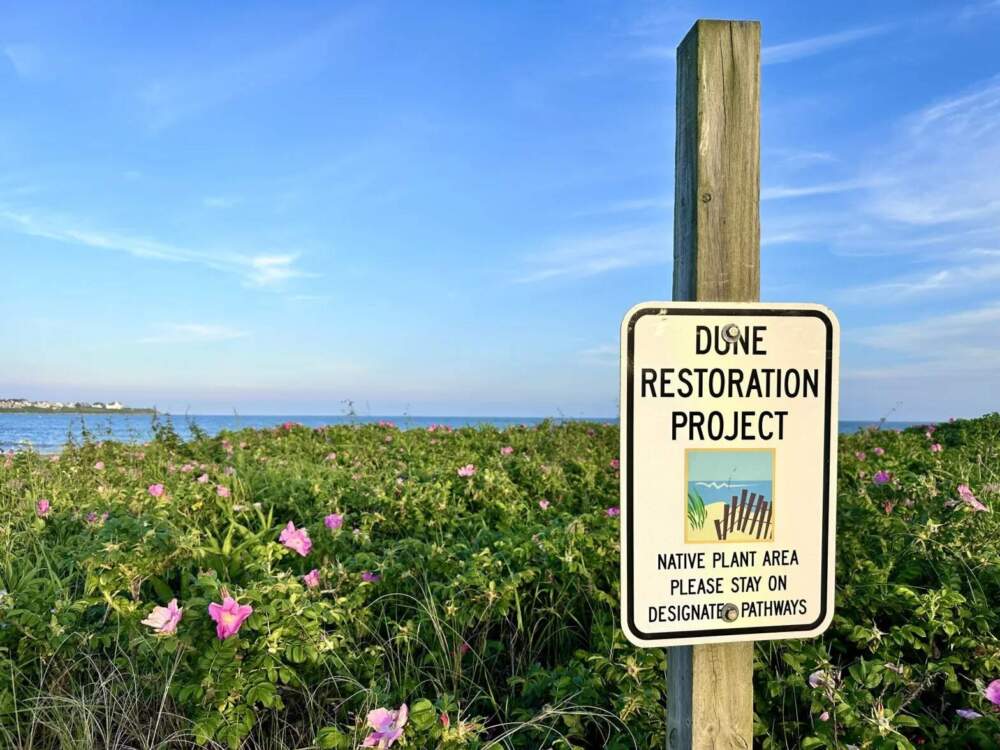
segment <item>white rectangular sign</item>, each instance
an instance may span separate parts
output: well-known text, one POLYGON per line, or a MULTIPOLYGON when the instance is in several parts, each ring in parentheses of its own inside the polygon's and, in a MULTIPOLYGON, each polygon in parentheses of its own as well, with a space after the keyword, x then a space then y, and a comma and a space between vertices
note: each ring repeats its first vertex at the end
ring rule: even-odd
POLYGON ((839 324, 831 311, 819 305, 649 302, 630 309, 623 322, 621 336, 621 613, 623 630, 635 645, 650 647, 703 643, 811 637, 825 631, 833 617, 839 324))

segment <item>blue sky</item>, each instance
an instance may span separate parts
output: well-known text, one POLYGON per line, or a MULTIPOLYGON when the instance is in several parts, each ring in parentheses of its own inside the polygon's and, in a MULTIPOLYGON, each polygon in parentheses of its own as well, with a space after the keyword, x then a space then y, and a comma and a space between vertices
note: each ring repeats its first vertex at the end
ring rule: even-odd
POLYGON ((623 312, 638 301, 669 297, 671 286, 675 47, 698 16, 762 20, 762 300, 823 302, 837 311, 843 326, 842 418, 940 419, 997 409, 1000 343, 1000 1, 935 3, 379 3, 0 4, 0 254, 6 278, 0 298, 0 395, 61 399, 111 399, 193 413, 340 413, 347 398, 363 413, 613 416, 617 409, 617 330, 623 312))

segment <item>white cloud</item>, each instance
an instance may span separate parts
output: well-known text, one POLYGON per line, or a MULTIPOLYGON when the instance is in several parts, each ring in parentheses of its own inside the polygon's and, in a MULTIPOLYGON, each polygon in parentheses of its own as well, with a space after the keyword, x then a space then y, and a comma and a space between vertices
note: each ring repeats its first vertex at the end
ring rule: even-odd
POLYGON ((846 370, 843 376, 856 379, 935 378, 990 374, 1000 371, 1000 303, 992 302, 980 307, 954 313, 926 317, 904 323, 877 326, 854 330, 851 337, 854 342, 892 355, 896 360, 890 365, 846 370))
POLYGON ((874 185, 873 181, 855 179, 797 186, 775 186, 761 189, 760 200, 771 200, 793 198, 840 193, 862 189, 874 185))
POLYGON ((202 201, 203 206, 207 208, 218 209, 223 209, 230 208, 240 203, 240 199, 237 197, 221 196, 206 196, 202 201))
POLYGON ((583 278, 631 267, 672 263, 672 232, 669 226, 657 225, 604 232, 561 240, 554 243, 550 249, 528 258, 527 263, 530 270, 517 280, 522 283, 530 283, 562 278, 583 278))
POLYGON ((892 29, 894 25, 879 25, 852 29, 780 44, 764 46, 761 51, 761 64, 766 65, 784 63, 816 55, 868 38, 886 33, 892 29))
POLYGON ((1000 182, 997 178, 997 166, 1000 162, 1000 75, 981 84, 977 89, 943 100, 916 113, 907 119, 894 153, 882 161, 873 176, 884 186, 873 195, 872 211, 879 218, 906 226, 921 228, 937 225, 980 226, 987 222, 1000 235, 1000 182))
POLYGON ((161 325, 158 333, 139 339, 140 343, 160 344, 167 343, 181 343, 185 344, 217 342, 243 338, 249 335, 247 332, 222 325, 195 323, 172 323, 161 325))
POLYGON ((277 286, 291 278, 315 275, 297 269, 294 264, 298 257, 296 254, 276 254, 233 252, 216 252, 192 249, 147 238, 111 231, 97 231, 77 226, 72 223, 26 213, 0 209, 0 218, 16 231, 28 235, 91 248, 125 253, 134 257, 171 262, 196 264, 220 271, 238 275, 247 283, 254 286, 277 286))
POLYGON ((40 49, 36 45, 24 43, 8 43, 0 46, 0 52, 7 59, 20 78, 31 78, 42 72, 44 64, 44 59, 40 49))

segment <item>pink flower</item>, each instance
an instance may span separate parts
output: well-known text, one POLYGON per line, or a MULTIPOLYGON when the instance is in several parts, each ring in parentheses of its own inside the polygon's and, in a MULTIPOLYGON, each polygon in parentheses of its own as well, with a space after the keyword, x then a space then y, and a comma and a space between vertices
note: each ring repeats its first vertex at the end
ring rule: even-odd
POLYGON ((186 463, 180 469, 182 473, 189 473, 193 471, 194 467, 191 463, 186 463))
POLYGON ((860 461, 864 461, 866 458, 866 454, 862 451, 857 451, 855 454, 856 459, 860 461))
POLYGON ((610 463, 610 467, 614 470, 619 470, 620 468, 620 460, 616 458, 612 459, 610 463))
POLYGON ((43 498, 38 500, 36 504, 36 513, 38 516, 43 518, 48 515, 51 509, 51 505, 49 500, 43 498))
POLYGON ((317 588, 320 584, 320 577, 318 569, 314 568, 308 573, 303 576, 303 581, 308 588, 317 588))
POLYGON ((207 474, 208 473, 204 473, 198 477, 196 481, 199 483, 204 484, 208 482, 209 478, 207 474))
POLYGON ((149 486, 147 492, 153 497, 161 497, 165 494, 165 490, 164 485, 157 483, 149 486))
POLYGON ((814 689, 827 686, 829 684, 829 680, 824 670, 817 670, 810 674, 808 680, 808 684, 814 689))
POLYGON ((216 632, 219 639, 224 640, 238 633, 243 623, 254 611, 251 605, 241 605, 230 596, 224 595, 222 604, 210 603, 208 607, 209 616, 217 623, 216 632))
POLYGON ((879 447, 875 447, 873 451, 875 455, 880 456, 884 455, 885 452, 883 448, 879 447))
POLYGON ((381 580, 381 576, 377 574, 370 571, 362 571, 361 577, 364 582, 372 583, 376 583, 381 580))
POLYGON ((218 485, 216 489, 217 495, 220 497, 226 498, 230 496, 230 492, 229 488, 223 485, 218 485))
POLYGON ((614 506, 607 508, 606 513, 607 516, 612 518, 619 517, 621 512, 619 506, 614 506))
POLYGON ((505 456, 510 455, 514 452, 513 447, 508 445, 501 448, 500 453, 505 456))
POLYGON ((280 427, 286 431, 291 431, 296 425, 296 423, 291 421, 285 421, 280 427))
POLYGON ((874 474, 873 479, 874 484, 878 485, 882 485, 886 484, 891 481, 891 474, 884 470, 880 470, 874 474))
POLYGON ((551 503, 550 502, 550 501, 546 499, 543 499, 538 502, 539 507, 543 510, 545 510, 549 508, 551 503))
POLYGON ((326 455, 326 460, 331 462, 335 461, 337 457, 337 453, 335 452, 331 452, 326 455))
POLYGON ((933 453, 939 453, 943 451, 943 446, 939 443, 935 443, 930 446, 930 451, 933 453))
POLYGON ((308 554, 312 547, 312 543, 309 537, 307 529, 304 527, 296 529, 293 522, 289 521, 287 525, 282 531, 279 537, 279 541, 287 547, 304 557, 308 554))
POLYGON ((104 470, 105 466, 104 462, 102 461, 97 461, 94 465, 94 469, 99 471, 104 470))
POLYGON ((182 619, 183 609, 177 606, 177 599, 175 598, 170 601, 166 607, 156 606, 147 618, 141 621, 141 623, 150 627, 159 635, 169 635, 175 633, 177 626, 182 619))
POLYGON ((446 713, 442 712, 439 717, 442 727, 446 729, 450 728, 450 719, 446 713))
POLYGON ((974 710, 970 709, 957 709, 956 714, 960 717, 967 720, 973 720, 982 717, 982 714, 974 710))
POLYGON ((344 520, 343 514, 334 513, 327 515, 324 519, 324 525, 331 530, 338 530, 343 526, 344 520))
POLYGON ((403 734, 403 728, 407 722, 408 716, 408 707, 404 702, 397 711, 379 708, 369 712, 367 716, 367 722, 373 731, 363 740, 362 747, 375 747, 379 750, 384 750, 391 747, 403 734))
POLYGON ((975 511, 988 511, 987 507, 976 498, 967 484, 961 484, 957 486, 957 491, 962 501, 971 507, 975 511))
POLYGON ((476 467, 471 463, 464 466, 460 467, 457 471, 458 476, 463 477, 469 477, 473 476, 476 472, 476 467))
POLYGON ((988 684, 984 692, 984 695, 986 699, 995 705, 1000 706, 1000 679, 995 679, 988 684))
POLYGON ((819 719, 824 722, 828 721, 830 717, 830 715, 828 711, 824 711, 820 714, 819 719))

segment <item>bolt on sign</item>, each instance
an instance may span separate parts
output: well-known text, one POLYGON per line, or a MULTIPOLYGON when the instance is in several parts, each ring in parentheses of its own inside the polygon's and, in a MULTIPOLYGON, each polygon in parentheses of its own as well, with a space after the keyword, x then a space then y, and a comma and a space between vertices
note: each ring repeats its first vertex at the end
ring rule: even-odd
POLYGON ((621 339, 621 481, 622 503, 621 609, 623 630, 634 644, 647 647, 816 636, 828 627, 833 617, 839 324, 831 311, 819 305, 650 302, 633 307, 623 321, 621 339))

